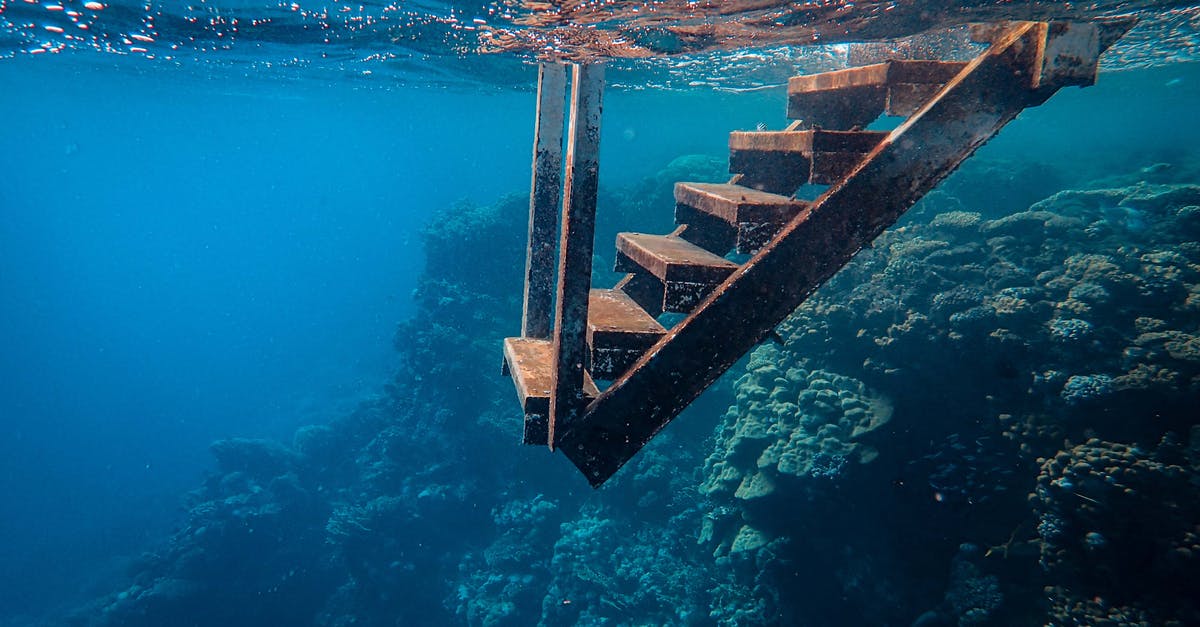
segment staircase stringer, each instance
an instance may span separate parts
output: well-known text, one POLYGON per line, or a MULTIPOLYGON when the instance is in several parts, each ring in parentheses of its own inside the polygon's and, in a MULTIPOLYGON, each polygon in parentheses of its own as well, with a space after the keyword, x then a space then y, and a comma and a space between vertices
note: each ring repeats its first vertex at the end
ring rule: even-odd
POLYGON ((934 97, 863 159, 858 167, 784 227, 767 246, 734 273, 600 395, 562 435, 559 447, 595 487, 603 483, 731 366, 757 344, 825 282, 939 182, 1025 108, 1039 104, 1060 87, 1042 80, 1047 23, 1018 22, 1009 24, 989 49, 969 64, 934 97))

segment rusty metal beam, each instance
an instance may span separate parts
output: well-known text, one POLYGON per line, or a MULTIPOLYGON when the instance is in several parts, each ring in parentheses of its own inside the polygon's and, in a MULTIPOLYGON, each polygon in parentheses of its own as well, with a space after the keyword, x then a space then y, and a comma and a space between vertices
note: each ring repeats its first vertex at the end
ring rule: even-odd
POLYGON ((1017 22, 1008 24, 990 48, 949 81, 945 88, 874 149, 857 168, 783 228, 773 241, 727 279, 688 316, 657 343, 625 375, 614 382, 560 438, 560 447, 594 487, 602 484, 746 352, 753 347, 821 285, 1023 109, 1041 103, 1062 85, 1047 83, 1043 66, 1049 28, 1046 23, 1017 22))
POLYGON ((553 451, 562 426, 572 424, 586 407, 583 391, 587 346, 586 338, 598 181, 600 129, 605 68, 601 64, 573 65, 570 116, 559 250, 558 285, 553 333, 555 381, 550 400, 548 427, 548 445, 553 451))
POLYGON ((562 154, 566 77, 566 66, 558 63, 541 63, 539 67, 538 88, 529 215, 528 240, 523 302, 522 337, 541 339, 549 338, 551 330, 555 247, 559 201, 562 188, 562 154))

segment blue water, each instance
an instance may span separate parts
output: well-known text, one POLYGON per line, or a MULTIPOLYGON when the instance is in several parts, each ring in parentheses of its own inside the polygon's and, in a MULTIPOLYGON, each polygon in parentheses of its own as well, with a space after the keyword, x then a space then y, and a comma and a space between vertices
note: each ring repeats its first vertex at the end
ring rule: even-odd
MULTIPOLYGON (((3 189, 3 368, 5 407, 4 492, 12 495, 3 518, 9 594, 36 594, 43 585, 22 586, 23 574, 50 554, 54 570, 68 580, 78 575, 72 557, 92 563, 110 558, 114 549, 131 550, 177 517, 179 497, 207 463, 206 442, 224 435, 284 437, 300 424, 328 419, 380 384, 390 363, 394 323, 412 313, 409 296, 422 259, 412 242, 426 215, 421 209, 455 201, 457 173, 472 167, 468 156, 428 149, 432 143, 465 134, 454 122, 454 98, 421 97, 429 112, 413 115, 413 94, 339 93, 307 85, 281 86, 88 71, 65 60, 5 62, 3 189)), ((508 188, 521 167, 513 163, 476 178, 476 193, 486 195, 508 188)))
MULTIPOLYGON (((413 315, 412 292, 423 265, 419 232, 433 214, 465 198, 481 204, 528 186, 528 146, 532 123, 530 87, 506 91, 342 88, 335 84, 148 73, 122 65, 93 69, 87 59, 22 57, 3 62, 3 118, 9 122, 0 153, 2 222, 3 410, 3 515, 4 605, 18 612, 60 602, 64 594, 112 570, 115 557, 140 550, 178 522, 182 497, 210 464, 207 443, 225 436, 289 439, 298 426, 329 421, 380 387, 392 369, 396 323, 413 315)), ((719 151, 724 138, 672 125, 666 95, 613 94, 608 103, 614 178, 638 176, 631 162, 665 163, 678 154, 719 151)), ((746 127, 775 113, 774 103, 751 95, 748 107, 729 118, 730 97, 707 98, 693 114, 696 123, 711 126, 727 118, 746 127)))
MULTIPOLYGON (((722 587, 754 566, 731 568, 694 540, 714 502, 696 495, 744 364, 693 409, 631 478, 594 494, 563 458, 519 447, 519 416, 506 380, 498 379, 499 349, 492 332, 516 333, 524 204, 527 193, 535 70, 519 60, 464 62, 460 33, 419 61, 448 68, 446 72, 389 68, 366 77, 354 61, 264 71, 250 46, 178 63, 69 47, 59 54, 25 54, 27 28, 12 17, 0 77, 0 428, 0 624, 235 624, 194 610, 231 597, 242 624, 293 624, 280 607, 313 601, 311 624, 448 624, 752 624, 765 616, 746 610, 747 600, 771 598, 762 580, 794 581, 764 561, 755 588, 722 587), (291 445, 298 427, 330 424, 350 442, 330 447, 337 462, 307 456, 290 467, 316 498, 311 525, 266 478, 213 465, 210 442, 230 438, 261 438, 291 445), (312 540, 294 551, 201 540, 194 505, 237 494, 271 494, 288 511, 277 537, 312 540), (190 541, 230 564, 187 576, 213 586, 224 578, 284 596, 260 605, 253 595, 180 593, 141 623, 113 609, 184 559, 190 541), (442 233, 484 261, 467 268, 426 267, 428 244, 442 233), (478 242, 446 227, 465 204, 498 209, 478 242), (350 510, 382 495, 408 501, 387 515, 350 510), (275 574, 330 568, 291 592, 275 574), (347 418, 365 401, 390 408, 379 422, 347 418), (484 381, 435 373, 444 358, 484 381), (681 584, 652 566, 713 578, 681 584), (617 552, 628 568, 610 573, 598 564, 617 552), (461 291, 421 285, 459 276, 461 291), (339 519, 370 531, 334 532, 339 519), (446 338, 429 330, 441 320, 452 330, 446 338), (238 559, 272 566, 241 570, 238 559), (337 464, 358 464, 348 480, 337 464)), ((1104 73, 1095 88, 1066 90, 1020 118, 977 157, 1002 171, 1023 172, 998 199, 970 193, 990 176, 965 169, 944 190, 994 220, 1064 189, 1199 184, 1200 66, 1164 57, 1151 65, 1104 73)), ((685 62, 669 70, 633 65, 612 70, 604 107, 601 207, 668 227, 670 185, 680 173, 722 175, 729 129, 782 128, 782 87, 725 91, 685 85, 690 69, 685 62), (650 81, 673 83, 679 90, 630 88, 650 81), (667 166, 683 155, 706 155, 706 161, 667 166)), ((957 572, 977 563, 944 537, 929 571, 957 572)), ((1194 385, 1180 381, 1165 419, 1186 443, 1189 418, 1170 414, 1194 400, 1194 385)), ((861 624, 860 619, 807 599, 813 624, 861 624)), ((879 598, 939 597, 918 585, 905 589, 859 580, 858 591, 880 586, 879 598)), ((775 622, 803 621, 805 609, 772 599, 775 622)), ((904 578, 903 566, 878 564, 860 577, 904 578)), ((808 507, 829 513, 828 493, 808 488, 808 507)), ((1181 307, 1173 328, 1193 332, 1196 310, 1181 307)), ((828 541, 890 533, 862 519, 862 529, 828 541)), ((263 45, 260 63, 279 58, 276 40, 263 45)), ((896 436, 918 459, 926 450, 896 436)), ((834 498, 854 503, 849 487, 834 498)))

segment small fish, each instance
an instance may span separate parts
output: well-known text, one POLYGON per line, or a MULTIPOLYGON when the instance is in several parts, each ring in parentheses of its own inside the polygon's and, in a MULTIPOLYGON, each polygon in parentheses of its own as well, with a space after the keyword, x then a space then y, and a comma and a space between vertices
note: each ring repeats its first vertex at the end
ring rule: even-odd
POLYGON ((764 122, 758 122, 755 126, 756 131, 761 132, 766 131, 768 127, 767 126, 764 122))

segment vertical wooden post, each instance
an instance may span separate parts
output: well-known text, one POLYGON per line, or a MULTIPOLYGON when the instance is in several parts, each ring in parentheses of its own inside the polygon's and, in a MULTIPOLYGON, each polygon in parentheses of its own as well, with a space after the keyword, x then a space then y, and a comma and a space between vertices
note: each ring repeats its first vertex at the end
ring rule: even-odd
POLYGON ((565 64, 549 62, 539 64, 538 90, 529 215, 527 260, 525 274, 522 328, 521 336, 529 338, 544 339, 550 338, 554 269, 554 255, 557 231, 558 205, 562 187, 562 150, 566 71, 565 64))
POLYGON ((569 425, 584 409, 583 391, 586 332, 590 286, 598 181, 600 128, 605 69, 600 64, 577 64, 573 66, 570 116, 559 257, 559 278, 553 335, 555 382, 550 398, 548 443, 552 451, 556 446, 556 430, 569 425))

